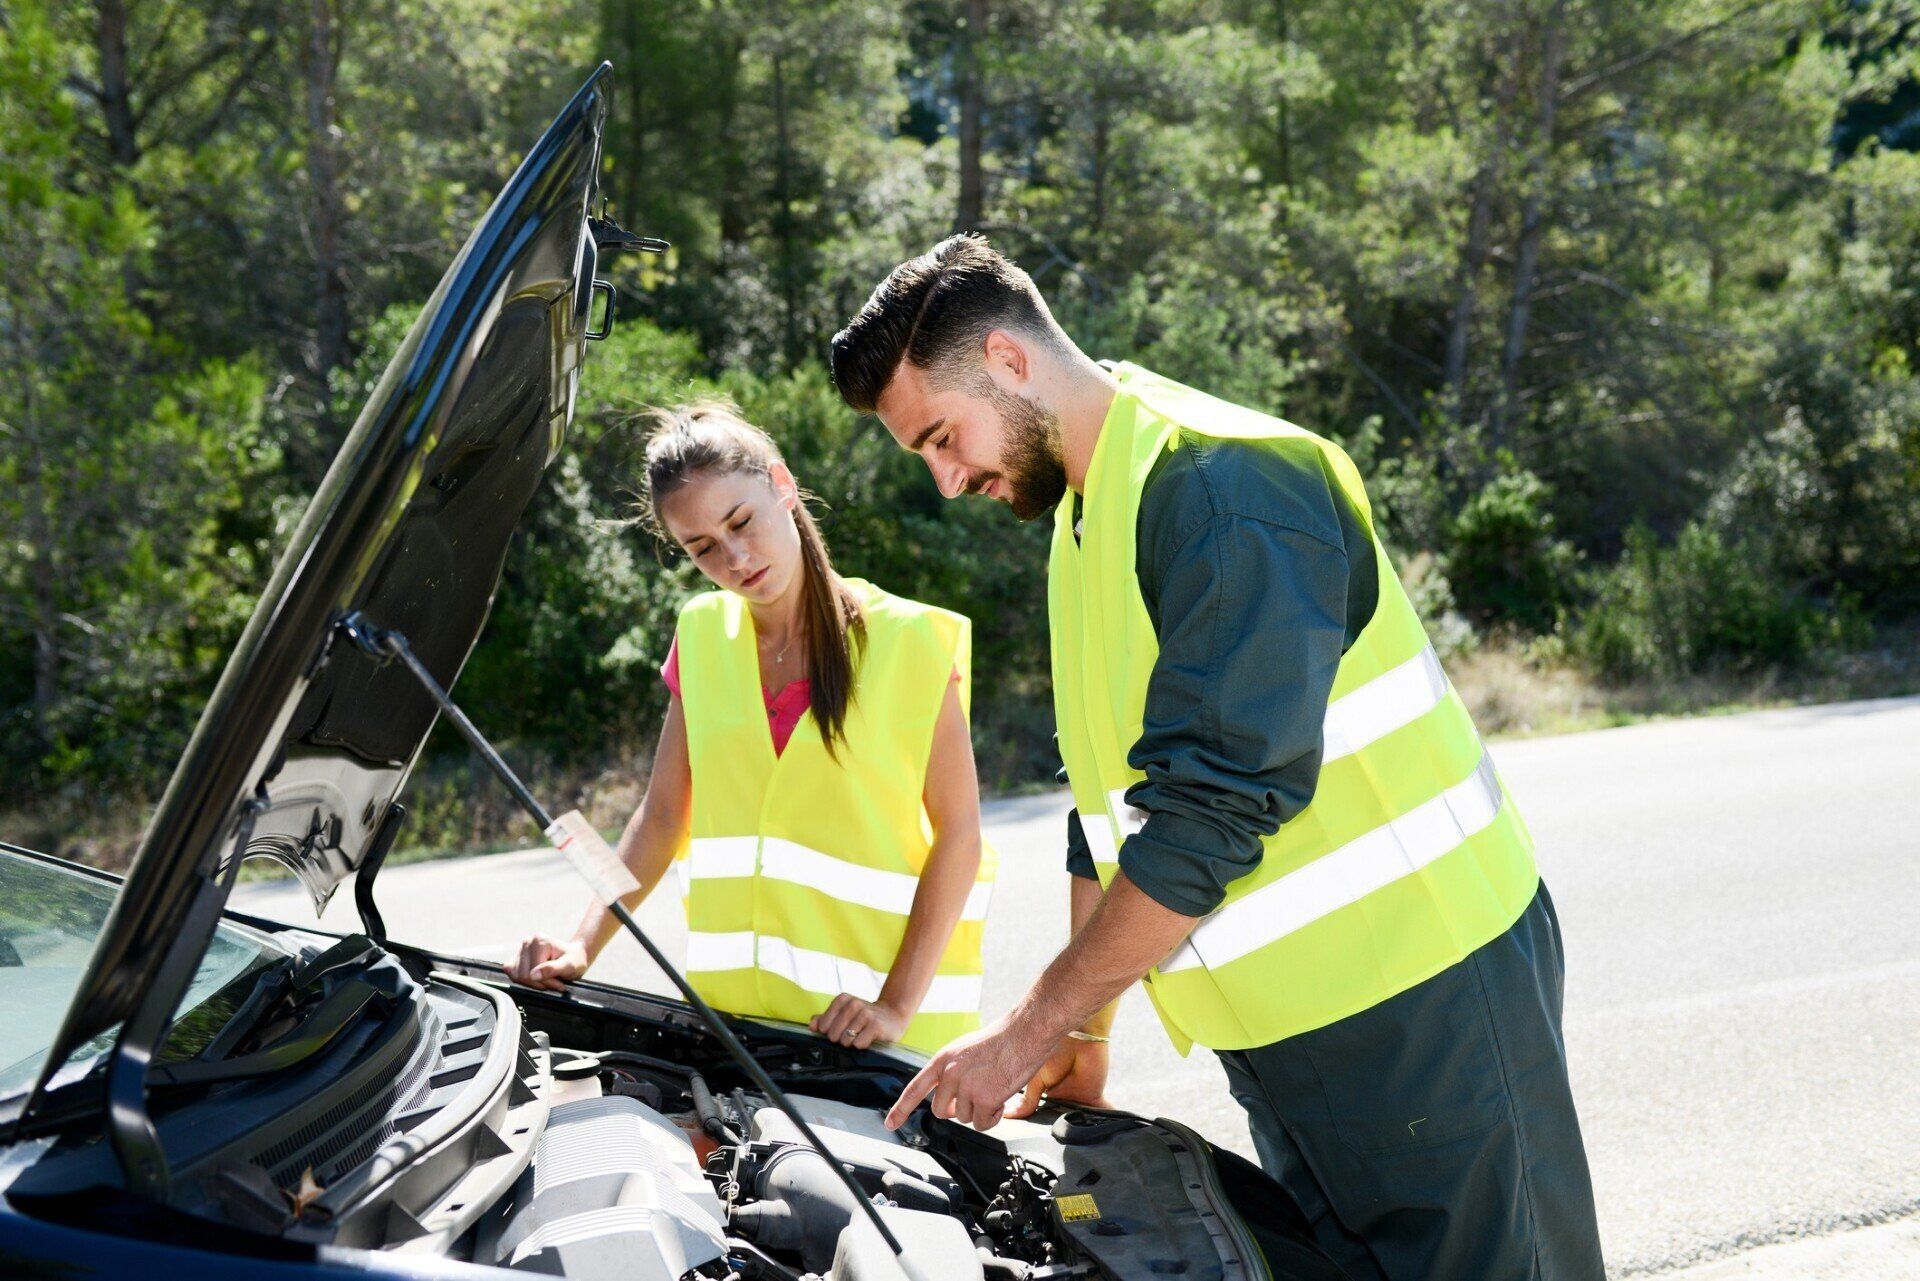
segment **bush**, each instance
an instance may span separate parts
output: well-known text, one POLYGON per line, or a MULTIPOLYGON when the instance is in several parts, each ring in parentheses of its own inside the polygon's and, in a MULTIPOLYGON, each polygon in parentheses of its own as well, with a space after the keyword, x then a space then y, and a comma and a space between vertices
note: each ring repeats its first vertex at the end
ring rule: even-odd
POLYGON ((1835 360, 1796 380, 1775 385, 1780 425, 1749 442, 1731 464, 1705 509, 1703 519, 1761 558, 1778 581, 1852 595, 1882 619, 1910 616, 1920 609, 1920 386, 1882 381, 1866 371, 1850 370, 1835 360))
POLYGON ((1600 577, 1597 594, 1575 630, 1574 649, 1608 677, 1659 677, 1695 673, 1717 666, 1741 670, 1801 664, 1820 655, 1844 639, 1845 624, 1840 611, 1824 608, 1776 584, 1746 549, 1703 524, 1689 524, 1671 546, 1663 546, 1645 526, 1630 528, 1620 562, 1600 577))
POLYGON ((1454 512, 1433 453, 1411 447, 1391 457, 1379 457, 1378 419, 1373 419, 1346 445, 1365 481, 1376 523, 1385 542, 1394 547, 1435 551, 1446 544, 1454 512))
POLYGON ((1505 622, 1535 634, 1551 630, 1575 597, 1579 581, 1579 554, 1557 534, 1549 505, 1552 491, 1530 471, 1518 470, 1499 475, 1463 506, 1447 527, 1449 545, 1444 567, 1459 606, 1471 619, 1483 625, 1505 622))
POLYGON ((83 807, 93 790, 153 791, 166 779, 243 627, 271 562, 273 506, 279 490, 279 456, 260 431, 265 382, 257 362, 216 363, 149 379, 140 388, 151 400, 113 406, 114 415, 48 432, 36 470, 0 457, 0 591, 0 767, 21 795, 56 795, 83 807), (36 646, 44 639, 56 655, 49 689, 37 687, 36 646), (42 594, 29 591, 28 573, 37 560, 48 575, 42 594), (38 526, 50 537, 38 545, 26 535, 38 526))
POLYGON ((1431 553, 1419 552, 1403 563, 1399 570, 1399 577, 1438 655, 1444 660, 1470 652, 1477 646, 1478 639, 1470 624, 1457 609, 1451 586, 1431 553))

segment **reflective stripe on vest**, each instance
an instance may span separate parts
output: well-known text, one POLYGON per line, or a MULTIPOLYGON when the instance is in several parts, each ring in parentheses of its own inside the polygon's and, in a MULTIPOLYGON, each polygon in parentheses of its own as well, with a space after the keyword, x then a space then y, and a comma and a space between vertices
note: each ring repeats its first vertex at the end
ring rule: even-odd
MULTIPOLYGON (((1430 644, 1414 657, 1330 703, 1323 725, 1322 766, 1344 757, 1409 724, 1433 709, 1447 693, 1448 681, 1430 644)), ((1146 813, 1125 801, 1126 787, 1107 792, 1107 809, 1122 840, 1144 826, 1146 813)), ((1113 833, 1098 823, 1082 825, 1095 863, 1118 863, 1118 846, 1113 833)))
MULTIPOLYGON (((801 719, 782 753, 772 752, 750 613, 739 596, 716 592, 694 598, 682 611, 678 633, 682 695, 693 780, 692 840, 676 867, 689 914, 688 978, 707 1000, 731 1013, 805 1022, 843 991, 870 1000, 879 996, 904 934, 933 835, 922 797, 934 729, 952 674, 958 670, 963 711, 968 700, 969 628, 964 618, 853 581, 866 614, 866 637, 842 741, 830 757, 811 713, 801 719)), ((983 847, 980 873, 922 1004, 901 1041, 928 1053, 978 1024, 982 934, 995 866, 993 850, 983 847)))
MULTIPOLYGON (((687 967, 689 971, 723 971, 749 968, 779 975, 803 989, 828 1000, 843 991, 870 1001, 878 998, 887 974, 831 953, 802 948, 776 936, 740 931, 725 933, 690 932, 687 943, 687 967)), ((921 1013, 973 1015, 977 1020, 983 981, 981 975, 936 975, 921 1006, 921 1013)))
MULTIPOLYGON (((1355 1014, 1439 972, 1508 928, 1536 891, 1532 841, 1376 536, 1379 589, 1375 612, 1340 661, 1323 719, 1321 769, 1311 802, 1263 842, 1259 865, 1229 886, 1224 900, 1147 979, 1148 990, 1176 1045, 1246 1050, 1355 1014)), ((1126 796, 1145 776, 1127 761, 1140 729, 1159 643, 1139 588, 1134 557, 1140 497, 1160 455, 1183 444, 1180 433, 1263 442, 1323 471, 1370 529, 1373 517, 1359 473, 1339 446, 1274 418, 1217 400, 1135 367, 1115 368, 1120 385, 1086 476, 1084 498, 1070 494, 1057 515, 1049 574, 1049 608, 1058 737, 1090 852, 1103 885, 1117 873, 1122 844, 1149 820, 1126 796)))
POLYGON ((1490 825, 1501 807, 1501 791, 1489 757, 1484 755, 1472 774, 1463 782, 1329 854, 1260 887, 1204 919, 1159 969, 1165 974, 1202 965, 1219 967, 1280 939, 1394 881, 1419 871, 1490 825))
MULTIPOLYGON (((776 837, 736 836, 692 839, 686 865, 687 880, 759 877, 805 886, 850 904, 909 916, 920 881, 910 873, 888 871, 852 862, 776 837)), ((984 922, 992 890, 991 882, 977 882, 970 892, 960 919, 984 922)))

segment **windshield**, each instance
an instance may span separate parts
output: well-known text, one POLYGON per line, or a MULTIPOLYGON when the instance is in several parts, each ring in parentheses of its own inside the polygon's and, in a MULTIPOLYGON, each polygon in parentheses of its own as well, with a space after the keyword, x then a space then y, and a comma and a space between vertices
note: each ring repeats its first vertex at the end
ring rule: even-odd
MULTIPOLYGON (((0 1099, 27 1090, 40 1070, 79 984, 116 892, 115 884, 49 863, 0 850, 0 1099)), ((266 935, 224 922, 217 929, 178 1011, 162 1058, 186 1057, 197 1050, 231 1015, 259 972, 291 954, 266 935)), ((56 1085, 84 1074, 119 1034, 117 1025, 78 1048, 52 1082, 56 1085)))

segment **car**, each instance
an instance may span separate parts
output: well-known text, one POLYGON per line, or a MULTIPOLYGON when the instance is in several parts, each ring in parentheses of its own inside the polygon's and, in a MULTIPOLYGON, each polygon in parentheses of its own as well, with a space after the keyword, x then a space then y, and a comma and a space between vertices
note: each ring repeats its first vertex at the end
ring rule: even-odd
POLYGON ((404 822, 406 779, 484 625, 511 535, 565 441, 588 344, 612 325, 611 291, 595 272, 610 250, 659 248, 600 217, 598 184, 610 69, 603 64, 540 137, 472 234, 393 357, 294 532, 122 877, 0 844, 0 1268, 5 1277, 516 1277, 796 1280, 801 1277, 1058 1281, 1074 1278, 1320 1278, 1340 1275, 1314 1248, 1299 1208, 1256 1167, 1171 1120, 1056 1106, 983 1132, 920 1111, 896 1133, 881 1118, 924 1059, 896 1047, 842 1048, 799 1027, 715 1016, 698 1005, 582 980, 557 993, 512 987, 492 964, 416 949, 390 937, 375 900, 380 865, 404 822), (243 915, 227 905, 239 866, 260 857, 296 874, 319 908, 351 877, 360 930, 332 934, 243 915))

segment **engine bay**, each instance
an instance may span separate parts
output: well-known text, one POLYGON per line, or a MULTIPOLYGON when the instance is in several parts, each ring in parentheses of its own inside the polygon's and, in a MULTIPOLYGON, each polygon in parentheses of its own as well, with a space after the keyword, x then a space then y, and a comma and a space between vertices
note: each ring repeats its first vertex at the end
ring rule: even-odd
MULTIPOLYGON (((200 1057, 155 1069, 158 1132, 173 1168, 166 1209, 230 1227, 233 1246, 304 1244, 323 1256, 456 1261, 490 1275, 558 1275, 586 1281, 894 1281, 902 1269, 855 1194, 875 1209, 921 1281, 1030 1281, 1171 1277, 1210 1281, 1339 1276, 1313 1249, 1299 1210, 1259 1169, 1170 1120, 1056 1107, 979 1132, 920 1110, 896 1133, 882 1121, 917 1062, 882 1049, 849 1050, 795 1028, 736 1021, 736 1035, 849 1177, 851 1187, 683 1004, 587 982, 557 994, 510 987, 487 967, 354 937, 336 942, 310 935, 297 966, 240 1006, 263 1010, 237 1057, 200 1057), (298 1062, 283 1048, 314 1041, 298 1062)), ((50 1218, 87 1217, 116 1167, 100 1136, 70 1133, 0 1190, 15 1207, 50 1218)))
MULTIPOLYGON (((556 1052, 556 1102, 527 1172, 474 1233, 471 1258, 477 1262, 584 1278, 793 1278, 894 1278, 899 1269, 842 1184, 784 1113, 742 1087, 726 1089, 641 1056, 613 1052, 572 1056, 556 1052)), ((884 1129, 881 1109, 803 1093, 789 1096, 930 1280, 1046 1281, 1107 1275, 1243 1278, 1262 1274, 1217 1207, 1152 1186, 1157 1164, 1172 1168, 1190 1141, 1137 1118, 1066 1111, 1048 1124, 1009 1120, 984 1135, 921 1115, 898 1133, 884 1129)))
MULTIPOLYGON (((590 1279, 788 1281, 815 1276, 840 1281, 899 1277, 899 1267, 844 1185, 789 1118, 720 1062, 690 1071, 684 1061, 623 1049, 582 1050, 559 1046, 550 1050, 552 1102, 544 1132, 517 1184, 475 1226, 463 1254, 479 1264, 590 1279)), ((1119 1114, 1056 1109, 1039 1120, 1005 1120, 986 1134, 919 1112, 897 1133, 881 1119, 906 1073, 835 1065, 831 1046, 798 1053, 775 1075, 795 1106, 882 1218, 926 1281, 1067 1281, 1071 1278, 1176 1276, 1236 1281, 1269 1275, 1260 1249, 1218 1180, 1208 1145, 1176 1125, 1119 1114)))

